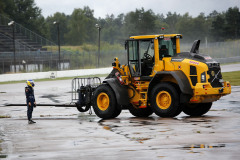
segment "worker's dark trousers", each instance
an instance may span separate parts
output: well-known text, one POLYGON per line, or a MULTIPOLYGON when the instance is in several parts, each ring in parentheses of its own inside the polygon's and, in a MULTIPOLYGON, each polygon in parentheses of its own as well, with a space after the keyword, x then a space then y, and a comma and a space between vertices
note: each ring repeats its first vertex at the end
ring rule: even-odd
POLYGON ((29 122, 32 118, 33 106, 34 105, 29 106, 28 104, 27 107, 27 115, 29 122))

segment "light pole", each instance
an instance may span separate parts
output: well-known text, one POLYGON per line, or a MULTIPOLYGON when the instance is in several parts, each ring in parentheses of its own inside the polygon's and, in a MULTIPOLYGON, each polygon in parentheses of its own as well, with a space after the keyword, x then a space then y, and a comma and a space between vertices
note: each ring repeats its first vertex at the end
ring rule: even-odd
POLYGON ((8 23, 8 26, 11 26, 12 28, 13 42, 13 46, 14 60, 14 71, 16 74, 16 61, 15 48, 15 23, 16 22, 12 21, 8 23))
POLYGON ((58 48, 59 58, 59 62, 58 67, 60 71, 61 67, 60 63, 61 65, 60 60, 60 35, 59 22, 55 21, 52 23, 55 25, 57 25, 57 30, 58 34, 57 32, 58 36, 58 48))
POLYGON ((101 28, 97 23, 95 26, 98 30, 98 35, 99 33, 98 38, 98 57, 97 64, 97 68, 99 68, 99 64, 100 54, 100 34, 101 28))

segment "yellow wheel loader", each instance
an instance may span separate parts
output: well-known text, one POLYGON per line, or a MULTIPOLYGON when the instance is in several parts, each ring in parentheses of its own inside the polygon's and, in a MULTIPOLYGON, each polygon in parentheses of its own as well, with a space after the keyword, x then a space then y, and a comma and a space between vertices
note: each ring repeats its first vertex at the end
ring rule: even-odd
POLYGON ((149 117, 153 112, 160 117, 174 117, 180 114, 182 111, 189 116, 200 116, 208 112, 212 106, 212 102, 216 101, 223 96, 231 93, 231 84, 227 81, 223 81, 221 73, 220 64, 210 57, 210 56, 199 53, 200 40, 195 41, 190 52, 180 52, 180 40, 183 36, 180 34, 161 34, 157 35, 153 35, 133 36, 125 42, 125 49, 127 50, 128 64, 123 65, 121 66, 117 58, 114 59, 113 68, 112 72, 107 76, 103 83, 94 89, 92 100, 92 105, 96 115, 103 119, 114 118, 118 116, 123 109, 128 109, 133 116, 140 117, 149 117))

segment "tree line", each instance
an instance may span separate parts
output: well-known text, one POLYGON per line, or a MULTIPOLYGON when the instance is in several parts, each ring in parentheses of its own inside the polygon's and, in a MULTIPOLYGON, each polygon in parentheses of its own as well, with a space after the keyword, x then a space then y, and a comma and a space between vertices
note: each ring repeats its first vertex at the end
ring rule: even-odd
POLYGON ((61 45, 81 45, 85 43, 96 44, 98 37, 98 29, 94 26, 98 23, 101 28, 101 40, 111 44, 118 43, 123 43, 125 39, 132 35, 176 33, 183 34, 184 40, 186 42, 191 42, 196 39, 205 40, 206 36, 209 41, 225 41, 229 40, 240 39, 240 12, 238 7, 231 7, 223 12, 213 11, 207 15, 201 13, 196 17, 192 17, 189 13, 181 14, 169 12, 165 15, 160 13, 154 13, 151 9, 147 10, 141 8, 127 13, 123 13, 116 16, 112 14, 108 15, 104 18, 98 18, 94 17, 94 10, 86 6, 82 8, 75 8, 70 16, 63 13, 56 12, 56 13, 45 18, 42 16, 41 9, 35 5, 34 0, 0 0, 0 14, 5 15, 29 29, 57 43, 57 28, 52 22, 57 21, 60 27, 60 39, 61 45))

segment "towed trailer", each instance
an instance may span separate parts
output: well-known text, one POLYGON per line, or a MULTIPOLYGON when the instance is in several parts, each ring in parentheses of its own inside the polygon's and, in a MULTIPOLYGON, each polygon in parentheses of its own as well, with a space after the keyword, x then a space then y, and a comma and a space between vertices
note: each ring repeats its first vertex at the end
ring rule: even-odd
MULTIPOLYGON (((90 108, 92 106, 91 101, 92 103, 93 93, 98 86, 101 85, 101 79, 98 77, 90 77, 88 78, 76 78, 72 79, 71 90, 71 101, 70 103, 58 104, 37 104, 37 106, 46 106, 65 107, 75 107, 77 108, 79 112, 87 112, 90 108)), ((26 104, 7 104, 4 106, 26 106, 26 104)))

